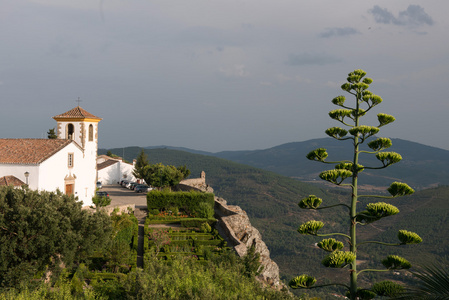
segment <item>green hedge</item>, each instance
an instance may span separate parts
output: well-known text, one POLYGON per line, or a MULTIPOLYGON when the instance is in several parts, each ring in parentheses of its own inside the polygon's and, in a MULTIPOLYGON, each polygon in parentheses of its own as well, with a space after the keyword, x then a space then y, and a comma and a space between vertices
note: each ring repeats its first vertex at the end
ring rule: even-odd
POLYGON ((114 280, 123 279, 127 276, 125 274, 119 273, 89 273, 89 274, 88 278, 94 280, 114 280))
POLYGON ((149 211, 153 209, 164 210, 172 207, 176 207, 185 211, 198 217, 213 217, 207 212, 205 212, 204 205, 207 204, 207 208, 212 209, 212 214, 213 216, 214 198, 214 193, 206 193, 193 191, 187 192, 182 192, 160 191, 154 190, 147 194, 147 207, 149 211), (210 215, 203 215, 208 214, 210 215))
POLYGON ((196 227, 200 228, 203 223, 208 223, 212 227, 217 220, 214 218, 187 218, 180 221, 181 225, 185 227, 196 227))
POLYGON ((180 223, 182 226, 187 227, 198 227, 198 228, 204 223, 208 223, 212 227, 217 220, 214 218, 177 218, 157 219, 153 219, 150 217, 148 217, 146 223, 147 224, 175 224, 180 223))
POLYGON ((222 242, 221 240, 195 240, 194 242, 194 246, 207 245, 213 245, 217 246, 223 243, 222 242))
POLYGON ((169 235, 172 241, 181 240, 186 240, 194 238, 198 240, 211 240, 217 237, 212 234, 208 233, 186 233, 182 234, 174 233, 169 235))

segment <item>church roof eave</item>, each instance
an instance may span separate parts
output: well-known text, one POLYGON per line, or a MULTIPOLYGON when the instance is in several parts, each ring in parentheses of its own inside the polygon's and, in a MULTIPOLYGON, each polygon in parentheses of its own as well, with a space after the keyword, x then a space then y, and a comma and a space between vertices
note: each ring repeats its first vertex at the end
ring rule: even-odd
POLYGON ((70 144, 74 142, 76 146, 82 150, 73 140, 51 139, 0 139, 0 164, 14 164, 35 165, 39 165, 70 144))

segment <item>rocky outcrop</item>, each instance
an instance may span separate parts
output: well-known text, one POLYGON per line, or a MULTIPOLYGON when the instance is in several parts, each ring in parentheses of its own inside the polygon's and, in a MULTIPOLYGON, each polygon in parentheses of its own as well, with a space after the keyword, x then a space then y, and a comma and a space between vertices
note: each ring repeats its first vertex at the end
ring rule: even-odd
MULTIPOLYGON (((279 271, 279 267, 270 257, 270 253, 259 231, 251 225, 247 213, 238 206, 227 205, 227 201, 219 197, 215 197, 215 216, 218 220, 216 227, 222 237, 227 241, 228 245, 234 249, 240 257, 245 256, 249 247, 255 246, 256 253, 260 254, 261 263, 263 269, 258 279, 264 283, 279 289, 285 286, 280 282, 279 271)), ((181 181, 177 188, 180 190, 197 190, 207 192, 213 192, 212 188, 206 184, 206 173, 203 171, 200 178, 189 179, 181 181)))
POLYGON ((270 257, 270 253, 266 245, 263 241, 260 233, 256 228, 252 226, 247 215, 247 213, 238 206, 227 205, 227 201, 221 198, 215 197, 215 209, 216 217, 218 221, 216 226, 221 236, 225 238, 229 246, 233 247, 239 256, 242 257, 246 255, 247 249, 253 245, 255 246, 256 253, 260 253, 261 265, 264 267, 261 273, 258 277, 259 280, 272 286, 279 288, 282 286, 279 276, 279 267, 270 257))

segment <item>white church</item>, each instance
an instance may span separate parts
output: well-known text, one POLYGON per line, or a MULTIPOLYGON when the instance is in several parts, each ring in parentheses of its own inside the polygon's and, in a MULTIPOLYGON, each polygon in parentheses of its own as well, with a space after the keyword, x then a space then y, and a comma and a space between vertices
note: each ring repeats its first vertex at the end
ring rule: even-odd
POLYGON ((91 205, 96 190, 97 172, 98 124, 102 119, 78 106, 68 111, 53 117, 57 123, 57 139, 0 139, 0 184, 7 185, 11 184, 16 185, 27 184, 30 189, 39 190, 54 191, 58 189, 65 194, 73 195, 83 202, 83 206, 91 205))

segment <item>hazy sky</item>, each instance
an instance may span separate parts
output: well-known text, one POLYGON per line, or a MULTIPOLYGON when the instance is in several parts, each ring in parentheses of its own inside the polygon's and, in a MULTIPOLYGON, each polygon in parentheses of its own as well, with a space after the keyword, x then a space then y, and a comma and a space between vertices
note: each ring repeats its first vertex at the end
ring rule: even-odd
MULTIPOLYGON (((103 119, 100 123, 99 144, 101 148, 166 145, 181 146, 208 151, 266 149, 284 143, 325 137, 324 129, 340 125, 328 118, 328 111, 337 108, 329 101, 336 96, 344 94, 340 87, 349 72, 359 68, 364 69, 374 81, 369 90, 383 98, 384 102, 375 109, 373 115, 382 112, 394 115, 397 121, 381 130, 380 136, 401 138, 449 150, 449 100, 445 91, 449 83, 449 0, 409 1, 389 1, 324 0, 320 1, 276 0, 101 0, 0 0, 0 138, 46 137, 47 129, 56 126, 52 117, 77 106, 78 96, 82 101, 80 106, 103 119)), ((365 124, 377 125, 371 117, 366 117, 365 124)))

